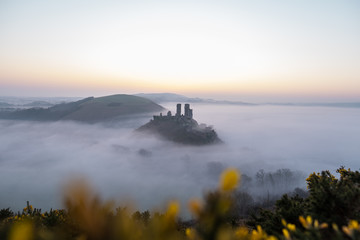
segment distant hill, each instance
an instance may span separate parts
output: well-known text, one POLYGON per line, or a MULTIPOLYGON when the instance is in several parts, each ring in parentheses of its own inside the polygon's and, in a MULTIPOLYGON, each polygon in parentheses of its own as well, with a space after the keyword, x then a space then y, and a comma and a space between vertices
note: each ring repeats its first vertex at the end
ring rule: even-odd
POLYGON ((325 107, 344 108, 360 108, 360 102, 337 102, 339 103, 334 102, 332 103, 269 103, 265 104, 268 105, 287 106, 293 106, 310 107, 325 107))
POLYGON ((11 112, 0 112, 0 118, 6 119, 29 120, 47 121, 68 120, 72 120, 92 123, 110 120, 119 117, 136 114, 140 114, 152 112, 158 112, 165 109, 151 100, 131 95, 119 94, 118 95, 114 95, 96 98, 92 97, 87 98, 77 101, 68 103, 58 104, 48 108, 32 108, 23 110, 19 110, 11 112))
POLYGON ((48 103, 50 102, 42 101, 33 101, 33 102, 25 104, 22 106, 29 107, 50 107, 54 105, 55 104, 48 103))
POLYGON ((279 102, 279 103, 275 102, 271 103, 251 103, 239 101, 216 100, 212 99, 192 98, 177 94, 171 93, 140 93, 134 95, 146 98, 151 100, 157 103, 178 102, 196 103, 217 104, 237 105, 248 106, 261 106, 265 105, 284 106, 291 106, 298 107, 296 106, 313 107, 325 107, 346 108, 360 108, 360 102, 322 102, 324 103, 319 102, 297 103, 283 103, 279 102))
POLYGON ((190 98, 182 95, 171 93, 140 93, 134 95, 137 96, 149 99, 157 103, 170 102, 200 102, 203 100, 199 98, 190 98))
POLYGON ((134 95, 137 96, 149 99, 157 103, 174 102, 179 102, 198 103, 202 103, 221 104, 244 105, 257 105, 255 104, 238 101, 237 101, 216 100, 212 99, 192 98, 177 94, 171 93, 140 93, 134 95))
POLYGON ((53 106, 57 104, 73 102, 81 99, 83 98, 75 97, 28 97, 4 96, 0 96, 0 108, 13 108, 13 110, 20 109, 27 109, 33 107, 40 107, 45 108, 53 106), (2 103, 10 104, 7 106, 2 106, 1 102, 2 103))
POLYGON ((2 107, 6 108, 4 107, 11 107, 14 105, 4 102, 0 102, 0 108, 2 107))

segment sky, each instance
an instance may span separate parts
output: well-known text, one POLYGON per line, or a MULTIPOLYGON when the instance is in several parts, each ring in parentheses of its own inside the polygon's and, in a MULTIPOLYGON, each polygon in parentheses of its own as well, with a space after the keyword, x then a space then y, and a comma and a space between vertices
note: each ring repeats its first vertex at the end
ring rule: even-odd
POLYGON ((0 0, 0 96, 98 96, 118 93, 161 92, 172 92, 194 97, 202 97, 231 100, 255 101, 360 101, 360 2, 356 0, 321 0, 267 1, 263 0, 241 1, 186 1, 79 1, 45 1, 0 0))

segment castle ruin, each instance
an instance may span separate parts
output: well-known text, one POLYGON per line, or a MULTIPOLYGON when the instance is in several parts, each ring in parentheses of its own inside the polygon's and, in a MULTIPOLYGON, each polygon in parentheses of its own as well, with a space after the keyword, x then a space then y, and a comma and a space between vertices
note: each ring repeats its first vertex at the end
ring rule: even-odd
POLYGON ((176 114, 173 116, 171 112, 172 111, 168 111, 166 115, 162 115, 162 113, 161 112, 159 116, 153 116, 154 118, 154 120, 158 120, 162 119, 163 120, 167 119, 170 120, 170 119, 175 120, 192 120, 193 118, 193 109, 190 109, 190 104, 185 104, 184 107, 184 114, 182 114, 182 104, 178 103, 176 106, 176 114))
POLYGON ((182 104, 178 103, 176 106, 176 112, 174 115, 169 111, 165 114, 156 115, 146 124, 140 127, 138 130, 143 131, 148 131, 159 134, 165 138, 172 141, 185 144, 198 145, 202 145, 215 143, 219 143, 221 142, 212 126, 207 126, 204 124, 199 125, 195 119, 193 119, 193 111, 188 103, 184 104, 184 112, 182 112, 182 104))

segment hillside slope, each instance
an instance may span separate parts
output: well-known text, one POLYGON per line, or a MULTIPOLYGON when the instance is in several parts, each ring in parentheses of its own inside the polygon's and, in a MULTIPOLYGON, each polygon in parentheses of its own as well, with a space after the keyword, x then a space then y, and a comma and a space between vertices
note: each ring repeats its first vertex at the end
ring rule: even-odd
POLYGON ((68 120, 72 120, 92 123, 110 120, 119 117, 135 114, 140 114, 152 112, 158 112, 163 110, 163 107, 147 99, 135 96, 122 94, 115 95, 107 96, 97 98, 91 97, 74 102, 59 104, 49 108, 33 108, 11 112, 0 112, 0 118, 6 119, 29 120, 47 121, 68 120))

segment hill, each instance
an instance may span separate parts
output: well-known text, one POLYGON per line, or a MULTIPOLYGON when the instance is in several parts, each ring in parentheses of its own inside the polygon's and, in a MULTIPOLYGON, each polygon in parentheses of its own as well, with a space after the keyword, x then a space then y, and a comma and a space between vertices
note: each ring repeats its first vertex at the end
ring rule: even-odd
POLYGON ((50 107, 54 105, 55 104, 52 104, 46 101, 35 101, 28 103, 23 105, 23 106, 28 107, 50 107))
POLYGON ((77 101, 68 103, 58 104, 48 108, 32 108, 23 110, 19 110, 11 112, 0 112, 0 118, 6 119, 27 120, 47 121, 68 120, 72 120, 92 123, 110 120, 119 117, 137 114, 162 111, 163 107, 151 101, 151 100, 135 96, 122 94, 107 96, 97 98, 91 97, 77 101))
POLYGON ((3 107, 4 108, 13 106, 14 105, 4 102, 0 102, 0 107, 3 107))
POLYGON ((213 104, 230 105, 249 106, 253 106, 272 105, 277 106, 312 107, 318 107, 353 108, 360 108, 360 102, 308 102, 304 103, 288 102, 289 103, 283 102, 273 102, 257 103, 253 103, 238 101, 219 100, 211 99, 196 98, 192 98, 177 94, 171 93, 140 93, 134 95, 137 96, 149 99, 157 103, 180 102, 196 103, 213 104))
POLYGON ((210 99, 196 98, 192 98, 177 94, 171 93, 138 93, 140 94, 135 94, 135 96, 143 97, 151 100, 157 103, 176 102, 200 103, 217 104, 222 104, 241 105, 255 105, 257 104, 248 103, 240 101, 234 101, 218 100, 210 99))

